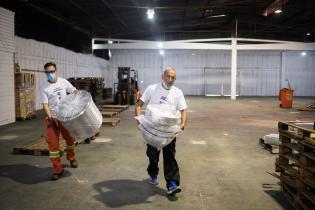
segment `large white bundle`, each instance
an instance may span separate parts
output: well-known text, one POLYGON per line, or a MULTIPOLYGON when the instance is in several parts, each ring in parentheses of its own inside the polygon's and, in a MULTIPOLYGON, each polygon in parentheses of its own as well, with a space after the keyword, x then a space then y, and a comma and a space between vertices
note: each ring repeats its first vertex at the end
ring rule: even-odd
POLYGON ((170 105, 166 104, 149 104, 146 109, 145 114, 145 116, 150 116, 151 118, 152 123, 156 124, 157 125, 167 126, 171 126, 179 124, 180 120, 180 112, 177 110, 176 110, 175 106, 170 105))
POLYGON ((102 116, 100 112, 94 103, 90 94, 86 91, 81 90, 71 94, 67 95, 60 103, 57 108, 55 112, 56 117, 60 120, 62 124, 69 132, 71 136, 75 138, 78 143, 96 134, 100 128, 102 124, 102 116))
POLYGON ((178 125, 179 124, 181 115, 180 115, 179 111, 176 110, 174 106, 167 105, 163 104, 154 104, 152 105, 148 105, 146 110, 145 115, 141 115, 135 118, 140 122, 139 128, 142 133, 146 143, 158 149, 162 148, 169 144, 181 131, 178 125))
POLYGON ((281 141, 280 143, 279 136, 279 134, 267 134, 269 135, 265 135, 263 138, 265 144, 276 145, 280 145, 281 141))

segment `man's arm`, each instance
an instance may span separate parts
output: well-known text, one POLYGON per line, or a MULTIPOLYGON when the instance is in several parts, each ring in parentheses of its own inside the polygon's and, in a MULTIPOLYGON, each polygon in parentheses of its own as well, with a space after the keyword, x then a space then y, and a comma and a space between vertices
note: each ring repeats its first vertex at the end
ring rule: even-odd
MULTIPOLYGON (((135 115, 138 116, 141 114, 141 110, 143 105, 144 105, 144 102, 141 100, 139 100, 136 105, 135 108, 135 115)), ((138 126, 140 124, 138 120, 137 121, 138 126)))
POLYGON ((59 128, 54 120, 51 116, 50 110, 48 105, 49 104, 45 103, 43 104, 43 108, 49 120, 51 125, 53 126, 56 131, 60 130, 59 129, 59 128))
POLYGON ((43 108, 48 118, 51 118, 51 115, 49 107, 47 103, 43 103, 43 108))
POLYGON ((184 128, 187 124, 187 109, 182 109, 184 110, 180 110, 181 116, 181 122, 179 126, 183 131, 184 129, 184 128))

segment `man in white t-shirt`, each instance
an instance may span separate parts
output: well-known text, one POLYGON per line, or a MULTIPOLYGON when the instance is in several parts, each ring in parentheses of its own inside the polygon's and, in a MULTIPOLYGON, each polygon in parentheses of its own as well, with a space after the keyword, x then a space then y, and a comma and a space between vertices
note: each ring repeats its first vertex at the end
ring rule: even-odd
MULTIPOLYGON (((176 79, 176 69, 168 67, 164 71, 162 77, 162 82, 157 84, 151 85, 147 87, 137 104, 135 108, 135 115, 138 116, 141 114, 141 109, 144 104, 168 104, 173 105, 180 111, 181 115, 181 122, 179 125, 182 130, 183 130, 186 124, 187 118, 187 107, 184 96, 182 91, 174 86, 173 86, 176 79)), ((180 179, 179 168, 177 162, 175 158, 175 148, 176 138, 174 138, 171 143, 163 148, 163 157, 164 175, 166 182, 167 191, 168 195, 174 195, 181 191, 180 184, 180 179)), ((156 185, 158 184, 157 176, 159 171, 158 165, 160 151, 148 144, 146 153, 149 159, 149 165, 147 171, 150 176, 149 184, 156 185)))
POLYGON ((73 169, 78 167, 78 163, 75 159, 74 148, 75 144, 75 140, 69 133, 62 125, 55 115, 55 110, 59 103, 66 95, 76 91, 76 88, 67 80, 57 76, 56 72, 57 72, 56 64, 51 62, 45 64, 44 67, 47 78, 41 86, 40 91, 40 100, 43 105, 44 110, 46 115, 45 120, 46 130, 45 137, 48 144, 49 152, 49 156, 54 168, 54 173, 51 178, 53 180, 58 180, 62 175, 64 171, 60 160, 61 152, 59 146, 59 134, 61 133, 66 142, 67 146, 67 154, 66 158, 70 161, 70 165, 73 169))

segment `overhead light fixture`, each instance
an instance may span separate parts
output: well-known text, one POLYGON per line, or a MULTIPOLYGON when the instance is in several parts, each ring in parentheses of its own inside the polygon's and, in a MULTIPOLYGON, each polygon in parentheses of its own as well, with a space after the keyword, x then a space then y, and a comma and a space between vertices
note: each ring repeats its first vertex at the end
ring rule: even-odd
POLYGON ((306 56, 307 54, 304 50, 301 54, 302 56, 306 56))
POLYGON ((284 8, 284 6, 290 1, 288 0, 274 0, 273 2, 264 9, 262 15, 267 16, 271 15, 275 13, 281 13, 283 8, 284 8))
POLYGON ((146 15, 147 13, 147 18, 150 20, 154 18, 154 16, 155 12, 153 8, 148 8, 150 9, 147 9, 146 15))
POLYGON ((305 34, 307 35, 305 36, 310 36, 312 34, 309 32, 305 34))
POLYGON ((112 40, 108 40, 108 44, 112 44, 114 42, 112 40))
POLYGON ((161 42, 159 42, 158 45, 159 48, 162 48, 163 47, 163 43, 161 42))
POLYGON ((214 18, 225 17, 226 15, 227 14, 223 14, 219 15, 215 15, 209 16, 206 18, 214 18))
POLYGON ((164 55, 164 50, 160 50, 160 55, 164 55))

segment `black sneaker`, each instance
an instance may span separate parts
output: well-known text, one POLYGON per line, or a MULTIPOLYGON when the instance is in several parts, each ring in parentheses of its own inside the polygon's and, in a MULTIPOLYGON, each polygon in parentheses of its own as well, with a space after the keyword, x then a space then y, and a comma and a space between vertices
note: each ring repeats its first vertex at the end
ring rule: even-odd
POLYGON ((70 161, 70 166, 73 168, 77 168, 78 167, 78 163, 75 159, 70 161))
POLYGON ((60 172, 62 173, 54 173, 51 178, 51 180, 55 181, 59 179, 63 174, 64 171, 60 172))

